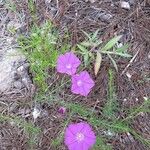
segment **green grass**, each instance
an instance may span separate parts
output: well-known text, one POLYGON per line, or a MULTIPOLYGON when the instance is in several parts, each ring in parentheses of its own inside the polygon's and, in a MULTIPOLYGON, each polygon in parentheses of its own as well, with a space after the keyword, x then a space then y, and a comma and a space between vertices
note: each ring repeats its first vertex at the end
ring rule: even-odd
MULTIPOLYGON (((92 125, 96 129, 102 129, 106 131, 110 131, 110 132, 115 134, 120 133, 126 133, 128 132, 132 134, 134 138, 138 140, 144 144, 148 147, 150 147, 150 141, 149 141, 143 137, 138 133, 131 127, 132 119, 136 116, 141 112, 149 112, 150 102, 148 101, 144 102, 141 106, 131 109, 130 110, 126 118, 122 119, 117 118, 116 113, 117 112, 121 109, 119 109, 119 104, 118 104, 116 95, 115 91, 114 80, 114 74, 112 70, 109 70, 109 78, 108 98, 106 103, 104 107, 103 108, 102 114, 103 115, 99 116, 94 113, 93 112, 91 108, 85 108, 87 107, 80 105, 82 104, 71 103, 71 102, 64 105, 76 116, 79 116, 85 120, 92 125)), ((103 136, 99 135, 97 137, 97 142, 94 148, 92 149, 99 149, 97 148, 104 150, 110 150, 113 148, 109 145, 108 145, 106 141, 107 141, 106 137, 101 137, 103 136)))
POLYGON ((40 128, 36 127, 33 123, 29 122, 27 122, 21 118, 17 116, 13 116, 13 117, 5 115, 0 114, 0 122, 6 122, 11 123, 9 122, 14 122, 14 125, 20 129, 23 129, 26 136, 27 136, 28 142, 28 143, 30 150, 34 150, 34 148, 38 141, 38 135, 39 135, 41 131, 40 128))
MULTIPOLYGON (((54 104, 56 103, 64 106, 68 108, 68 120, 65 120, 62 126, 63 130, 58 134, 58 138, 54 139, 50 146, 57 148, 62 144, 64 137, 64 132, 67 125, 71 122, 73 118, 79 116, 89 123, 94 127, 95 131, 99 129, 105 131, 109 131, 115 135, 119 133, 123 133, 128 132, 132 134, 134 138, 138 140, 149 147, 150 147, 150 142, 134 130, 131 125, 134 118, 141 112, 149 112, 149 108, 150 104, 149 101, 144 101, 144 103, 138 107, 126 110, 127 118, 118 118, 117 114, 119 114, 120 109, 117 97, 115 85, 115 72, 109 69, 108 75, 108 79, 107 100, 104 105, 102 109, 101 115, 97 115, 96 111, 93 111, 93 108, 88 108, 79 104, 71 102, 66 101, 59 95, 64 89, 66 85, 70 87, 70 80, 64 77, 54 83, 50 85, 46 81, 48 77, 55 78, 55 72, 54 70, 56 66, 56 62, 59 55, 63 53, 70 48, 69 44, 67 42, 60 42, 60 44, 57 44, 60 39, 57 31, 51 23, 47 22, 40 27, 34 25, 28 37, 23 36, 18 39, 20 47, 22 51, 26 56, 30 64, 30 70, 33 75, 33 79, 34 83, 39 87, 39 91, 35 97, 36 103, 41 103, 46 102, 50 104, 54 104), (49 68, 54 74, 49 74, 49 68)), ((98 46, 102 43, 97 39, 98 30, 95 33, 89 36, 89 35, 85 33, 89 40, 90 41, 85 41, 78 45, 79 51, 83 56, 84 60, 85 67, 87 67, 94 58, 93 53, 88 51, 90 46, 90 49, 98 47, 100 48, 100 54, 106 54, 112 61, 117 71, 117 67, 115 60, 110 55, 118 55, 123 57, 127 57, 131 56, 126 53, 127 46, 126 45, 120 48, 114 50, 116 42, 122 37, 119 36, 112 39, 107 43, 103 46, 98 46)), ((94 150, 100 149, 105 150, 109 150, 114 149, 107 142, 107 140, 112 137, 97 135, 97 141, 93 149, 94 150)), ((31 128, 24 124, 28 128, 26 129, 27 133, 34 132, 31 125, 31 128)), ((32 140, 33 139, 31 135, 32 140)))
POLYGON ((94 146, 93 150, 100 150, 98 149, 103 150, 112 150, 112 146, 108 144, 106 144, 106 139, 105 138, 97 137, 95 146, 94 146))
MULTIPOLYGON (((102 114, 100 116, 96 114, 93 110, 93 108, 87 108, 87 107, 77 103, 70 102, 66 102, 61 98, 57 97, 57 93, 59 93, 63 90, 65 83, 63 79, 61 83, 60 81, 61 86, 56 86, 60 88, 54 88, 51 92, 50 90, 49 96, 48 96, 44 96, 44 102, 48 102, 49 104, 54 103, 60 104, 60 105, 65 107, 69 109, 68 116, 69 114, 68 120, 63 123, 65 124, 62 124, 63 130, 59 133, 58 138, 55 139, 51 144, 51 146, 55 148, 59 148, 63 142, 64 138, 64 131, 66 127, 71 121, 75 116, 79 116, 89 123, 90 123, 93 128, 94 126, 95 130, 99 130, 98 129, 105 131, 109 131, 115 135, 119 133, 128 133, 128 132, 136 139, 147 146, 148 147, 150 147, 150 141, 149 141, 143 137, 133 129, 131 125, 134 118, 139 115, 140 112, 149 112, 150 103, 149 100, 144 101, 143 104, 137 107, 127 110, 126 109, 126 114, 127 114, 126 118, 118 118, 117 114, 121 111, 118 104, 115 87, 115 73, 110 69, 108 73, 109 80, 108 81, 107 100, 102 110, 102 114), (50 96, 55 98, 50 100, 50 96)), ((94 150, 101 148, 103 150, 107 149, 109 150, 114 149, 107 142, 107 140, 111 139, 113 137, 106 135, 108 136, 97 135, 97 141, 93 149, 94 150)))
POLYGON ((33 80, 34 82, 42 92, 49 87, 48 86, 46 80, 49 76, 48 71, 48 69, 54 69, 56 65, 57 57, 61 54, 68 50, 69 47, 68 44, 65 44, 61 45, 57 44, 58 38, 58 32, 53 26, 50 22, 46 22, 40 27, 39 27, 36 25, 34 25, 29 35, 30 36, 20 36, 18 40, 19 45, 21 50, 26 56, 30 64, 30 71, 32 72, 33 76, 33 80))

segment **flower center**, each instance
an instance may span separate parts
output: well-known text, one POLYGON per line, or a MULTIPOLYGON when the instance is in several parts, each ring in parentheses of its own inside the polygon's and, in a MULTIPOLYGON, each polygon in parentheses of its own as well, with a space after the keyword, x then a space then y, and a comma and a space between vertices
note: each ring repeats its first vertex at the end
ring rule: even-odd
POLYGON ((82 85, 82 81, 80 80, 78 80, 77 83, 78 86, 81 86, 82 85))
POLYGON ((72 65, 71 64, 67 64, 66 67, 67 69, 71 69, 72 65))
POLYGON ((84 134, 80 133, 77 133, 76 136, 76 140, 80 142, 83 141, 85 137, 84 134))

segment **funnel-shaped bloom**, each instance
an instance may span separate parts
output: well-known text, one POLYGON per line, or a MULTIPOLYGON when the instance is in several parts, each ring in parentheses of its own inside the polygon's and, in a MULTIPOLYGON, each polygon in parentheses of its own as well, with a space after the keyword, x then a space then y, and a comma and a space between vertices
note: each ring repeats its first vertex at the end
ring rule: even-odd
POLYGON ((65 73, 69 75, 74 75, 76 72, 77 68, 80 64, 81 63, 80 61, 73 52, 68 52, 63 55, 61 55, 58 57, 57 64, 57 71, 61 73, 65 73))
POLYGON ((75 75, 72 76, 72 84, 71 91, 76 94, 81 94, 79 95, 87 96, 91 90, 94 85, 94 82, 87 71, 84 71, 79 74, 75 75))
POLYGON ((96 141, 96 137, 89 124, 85 123, 78 123, 76 124, 70 124, 66 130, 65 133, 65 144, 68 146, 69 150, 89 150, 94 145, 96 141))

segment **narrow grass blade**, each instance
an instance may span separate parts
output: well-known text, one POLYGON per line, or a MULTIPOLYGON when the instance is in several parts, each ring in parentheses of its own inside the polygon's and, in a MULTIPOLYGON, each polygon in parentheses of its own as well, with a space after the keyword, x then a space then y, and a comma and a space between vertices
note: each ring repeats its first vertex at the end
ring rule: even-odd
POLYGON ((129 47, 129 45, 127 44, 124 45, 116 49, 115 51, 119 53, 125 53, 126 51, 129 47))
POLYGON ((96 30, 91 39, 92 39, 92 41, 96 39, 99 31, 99 30, 100 29, 96 30))
POLYGON ((121 39, 122 35, 118 35, 120 36, 117 36, 111 39, 101 50, 102 51, 106 51, 110 49, 121 39))
POLYGON ((112 61, 113 65, 115 68, 118 73, 118 67, 115 61, 111 56, 112 55, 107 54, 111 61, 112 61))

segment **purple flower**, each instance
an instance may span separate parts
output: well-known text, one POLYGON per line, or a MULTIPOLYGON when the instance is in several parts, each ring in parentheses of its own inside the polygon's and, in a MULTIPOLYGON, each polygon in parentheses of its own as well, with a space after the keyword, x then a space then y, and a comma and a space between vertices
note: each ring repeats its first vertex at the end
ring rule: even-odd
POLYGON ((66 110, 66 108, 64 107, 60 107, 58 110, 59 113, 61 114, 65 114, 66 110))
POLYGON ((85 123, 78 123, 76 124, 70 124, 66 130, 65 133, 65 144, 68 146, 69 150, 88 150, 94 145, 96 141, 96 137, 89 124, 85 123))
POLYGON ((72 77, 72 84, 71 91, 76 94, 81 94, 79 95, 87 96, 91 90, 91 89, 94 85, 94 82, 91 78, 88 72, 86 71, 81 72, 80 74, 74 75, 72 77))
POLYGON ((57 64, 57 71, 61 73, 65 73, 69 75, 72 75, 76 73, 77 68, 80 64, 81 63, 79 59, 77 58, 73 52, 68 52, 63 55, 61 55, 58 57, 57 64))

